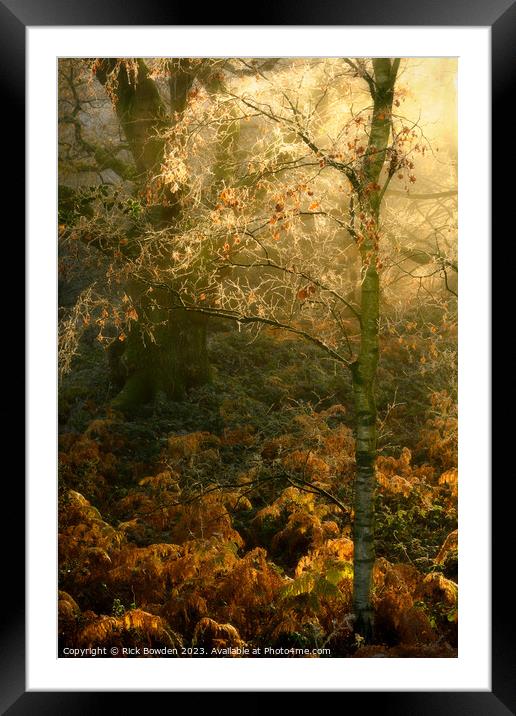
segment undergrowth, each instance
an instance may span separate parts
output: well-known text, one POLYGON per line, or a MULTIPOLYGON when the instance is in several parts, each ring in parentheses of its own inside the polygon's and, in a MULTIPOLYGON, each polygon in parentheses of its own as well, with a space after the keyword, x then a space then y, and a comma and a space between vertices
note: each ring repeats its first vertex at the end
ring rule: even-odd
POLYGON ((447 385, 445 368, 437 362, 422 373, 420 360, 405 361, 406 374, 400 378, 400 343, 384 337, 378 396, 381 442, 377 464, 375 596, 377 644, 365 647, 352 630, 353 543, 351 531, 354 466, 353 411, 349 377, 312 347, 264 330, 254 341, 236 331, 223 329, 210 335, 213 381, 191 392, 185 402, 158 401, 128 418, 109 409, 113 393, 101 348, 88 341, 60 391, 59 519, 59 634, 61 647, 128 646, 166 647, 171 652, 192 656, 228 655, 242 647, 276 647, 328 648, 330 656, 455 656, 457 641, 457 426, 453 386, 447 385))

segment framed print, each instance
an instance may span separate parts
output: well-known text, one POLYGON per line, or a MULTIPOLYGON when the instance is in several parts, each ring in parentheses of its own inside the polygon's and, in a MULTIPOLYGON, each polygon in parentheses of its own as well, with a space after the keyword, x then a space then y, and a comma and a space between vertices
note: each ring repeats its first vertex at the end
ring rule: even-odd
MULTIPOLYGON (((513 648, 500 595, 491 596, 491 568, 499 584, 507 527, 501 498, 492 500, 490 431, 491 95, 495 138, 507 98, 516 12, 509 2, 482 6, 392 4, 387 11, 370 3, 354 8, 276 8, 241 25, 189 24, 190 13, 154 6, 12 2, 1 4, 6 103, 5 136, 21 138, 23 96, 26 100, 27 368, 26 599, 21 590, 4 630, 3 709, 10 712, 101 709, 107 692, 337 691, 377 700, 394 713, 511 713, 514 709, 513 648)), ((506 183, 492 193, 493 216, 502 217, 506 183)), ((24 563, 17 539, 8 554, 14 566, 24 563)), ((8 202, 22 201, 13 181, 8 202)))

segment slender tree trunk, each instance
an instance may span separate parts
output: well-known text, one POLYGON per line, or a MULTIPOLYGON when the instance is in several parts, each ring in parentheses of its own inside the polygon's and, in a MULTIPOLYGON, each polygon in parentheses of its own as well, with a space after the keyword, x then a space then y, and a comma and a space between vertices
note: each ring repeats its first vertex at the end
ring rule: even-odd
POLYGON ((372 640, 374 616, 371 597, 372 587, 372 576, 375 558, 374 543, 374 508, 375 464, 377 443, 376 426, 376 408, 374 392, 374 385, 378 359, 379 280, 376 268, 370 265, 366 270, 361 291, 361 345, 358 359, 353 367, 353 387, 355 408, 356 434, 356 465, 354 519, 354 593, 355 631, 360 634, 368 641, 372 640))
POLYGON ((375 467, 377 449, 375 384, 379 352, 379 276, 377 271, 380 203, 383 192, 379 186, 380 176, 385 163, 390 132, 394 87, 399 61, 385 58, 373 59, 374 76, 373 113, 367 151, 365 155, 360 180, 361 187, 357 197, 361 210, 365 212, 368 221, 360 226, 363 239, 360 248, 362 267, 361 300, 361 342, 358 357, 352 367, 356 428, 356 469, 354 507, 354 578, 353 605, 355 617, 355 631, 369 642, 373 639, 374 627, 374 613, 372 599, 373 568, 375 559, 374 538, 374 500, 376 476, 375 467))
MULTIPOLYGON (((113 382, 122 389, 113 402, 113 407, 129 412, 137 406, 155 399, 161 393, 172 399, 182 399, 187 389, 208 382, 210 374, 207 350, 206 329, 206 317, 163 308, 158 321, 153 314, 152 338, 140 320, 133 323, 126 341, 113 347, 109 357, 113 382)), ((131 77, 124 64, 117 64, 115 58, 101 61, 97 69, 97 79, 107 87, 113 100, 114 107, 132 153, 141 181, 145 182, 150 174, 158 168, 163 157, 164 143, 158 134, 171 120, 143 60, 137 60, 136 77, 131 77)), ((181 114, 186 107, 188 93, 195 78, 187 66, 171 60, 170 98, 172 114, 181 114)), ((167 207, 152 207, 149 213, 156 225, 162 227, 178 220, 181 210, 180 201, 174 196, 167 207)), ((146 316, 145 286, 135 285, 125 287, 134 304, 139 307, 139 315, 146 316)), ((167 306, 167 297, 163 297, 163 307, 167 306)))

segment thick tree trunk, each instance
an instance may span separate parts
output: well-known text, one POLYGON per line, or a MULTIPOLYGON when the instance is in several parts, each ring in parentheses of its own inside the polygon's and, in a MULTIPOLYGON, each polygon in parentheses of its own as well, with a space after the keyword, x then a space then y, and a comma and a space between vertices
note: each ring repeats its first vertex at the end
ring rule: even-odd
POLYGON ((355 617, 355 632, 364 637, 367 642, 372 641, 374 629, 374 613, 372 599, 373 570, 375 557, 374 540, 374 498, 376 477, 375 466, 377 447, 376 423, 375 384, 379 352, 379 278, 377 270, 380 204, 383 193, 378 183, 385 163, 391 126, 391 116, 395 82, 399 61, 386 58, 373 59, 374 79, 374 89, 372 93, 374 104, 368 146, 364 159, 360 181, 361 188, 357 197, 361 210, 367 214, 369 223, 361 227, 363 241, 360 246, 362 269, 361 300, 361 343, 357 360, 352 366, 356 429, 356 469, 354 507, 354 571, 353 606, 355 617))
MULTIPOLYGON (((122 389, 113 402, 113 408, 130 412, 140 404, 152 401, 161 394, 173 399, 181 399, 189 388, 206 383, 210 376, 206 337, 206 318, 163 308, 158 322, 153 314, 152 337, 140 319, 133 324, 126 341, 112 349, 109 357, 113 382, 122 389)), ((158 168, 163 157, 164 143, 158 132, 172 121, 143 60, 137 60, 137 77, 130 77, 124 64, 117 63, 116 59, 102 60, 97 69, 97 79, 111 90, 114 108, 131 150, 141 181, 145 182, 150 174, 158 168)), ((187 64, 171 60, 171 114, 184 112, 187 102, 187 96, 194 79, 187 64)), ((181 209, 179 193, 171 198, 168 207, 152 207, 149 213, 158 228, 179 220, 181 209)), ((136 307, 147 286, 126 287, 136 307)), ((147 314, 146 307, 142 305, 139 317, 147 314)), ((163 306, 167 305, 169 297, 164 297, 163 306)))
POLYGON ((113 407, 124 412, 131 412, 141 404, 148 403, 161 395, 173 400, 183 399, 187 390, 207 382, 210 376, 210 368, 206 350, 206 322, 203 317, 187 314, 180 310, 171 310, 166 317, 166 324, 153 329, 153 339, 147 334, 143 334, 138 324, 134 325, 129 334, 122 354, 113 364, 114 372, 121 380, 123 387, 112 403, 113 407))

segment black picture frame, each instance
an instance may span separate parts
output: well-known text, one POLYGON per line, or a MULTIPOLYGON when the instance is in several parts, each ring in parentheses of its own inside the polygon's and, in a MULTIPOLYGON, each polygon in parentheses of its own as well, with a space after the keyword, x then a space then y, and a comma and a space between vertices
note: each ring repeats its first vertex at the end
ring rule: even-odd
MULTIPOLYGON (((14 230, 6 238, 12 251, 22 251, 18 261, 23 261, 24 171, 23 156, 25 116, 25 31, 27 26, 127 25, 198 25, 199 13, 205 25, 279 25, 490 26, 492 42, 492 71, 493 131, 492 160, 493 180, 492 201, 493 235, 511 203, 512 186, 502 178, 501 170, 510 160, 511 147, 507 145, 508 108, 510 104, 516 47, 516 0, 421 0, 389 0, 363 0, 351 3, 345 0, 320 0, 313 2, 286 0, 272 4, 262 3, 251 6, 246 16, 229 4, 206 6, 200 11, 191 5, 135 0, 0 0, 0 81, 2 88, 3 109, 0 113, 4 142, 14 150, 12 159, 4 173, 3 203, 17 218, 14 230)), ((488 716, 516 713, 516 657, 513 608, 510 604, 504 573, 506 569, 506 551, 513 541, 510 533, 512 504, 506 499, 503 472, 493 481, 492 560, 493 569, 492 630, 492 690, 488 692, 346 692, 345 708, 352 708, 350 699, 360 698, 361 708, 379 708, 382 714, 456 714, 488 716)), ((121 699, 128 696, 135 707, 142 696, 134 693, 62 692, 25 692, 24 541, 18 526, 24 522, 24 488, 22 480, 11 474, 8 487, 9 512, 14 519, 16 534, 9 539, 3 551, 4 596, 8 597, 8 605, 1 611, 2 633, 0 648, 0 711, 15 716, 26 714, 81 714, 123 710, 121 699)), ((17 404, 23 406, 23 363, 3 354, 3 376, 18 374, 17 404)), ((4 440, 15 443, 21 432, 20 421, 14 420, 9 405, 3 407, 6 429, 4 440)), ((19 323, 19 300, 14 315, 19 323)), ((23 335, 14 338, 23 344, 23 335)))

